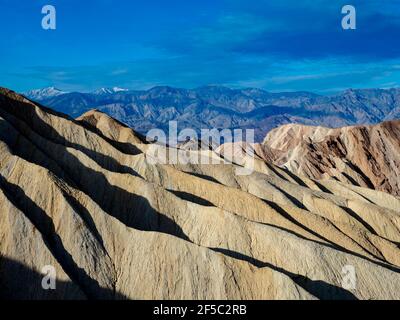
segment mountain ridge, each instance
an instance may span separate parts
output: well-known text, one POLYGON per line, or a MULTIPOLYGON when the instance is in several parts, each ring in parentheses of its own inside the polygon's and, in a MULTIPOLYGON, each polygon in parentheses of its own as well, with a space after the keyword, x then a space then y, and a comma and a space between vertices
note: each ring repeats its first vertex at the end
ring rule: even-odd
POLYGON ((263 145, 270 150, 269 154, 274 154, 274 159, 267 159, 278 165, 286 167, 294 173, 304 175, 314 179, 333 178, 341 181, 388 192, 400 197, 400 157, 400 119, 391 121, 386 121, 376 125, 359 125, 333 129, 328 128, 297 125, 285 125, 270 131, 264 140, 263 145))
POLYGON ((75 92, 34 100, 76 118, 90 109, 98 109, 119 120, 144 135, 151 129, 156 128, 167 130, 168 121, 177 121, 179 129, 190 128, 198 131, 203 128, 232 129, 255 129, 256 141, 261 142, 267 133, 280 125, 290 123, 299 123, 309 125, 319 125, 331 127, 339 127, 357 124, 372 124, 387 120, 395 119, 400 116, 400 89, 371 89, 347 90, 339 94, 331 96, 323 96, 305 92, 272 93, 259 89, 234 89, 218 86, 207 86, 194 89, 182 89, 165 86, 159 86, 148 90, 136 91, 131 90, 100 94, 75 92))

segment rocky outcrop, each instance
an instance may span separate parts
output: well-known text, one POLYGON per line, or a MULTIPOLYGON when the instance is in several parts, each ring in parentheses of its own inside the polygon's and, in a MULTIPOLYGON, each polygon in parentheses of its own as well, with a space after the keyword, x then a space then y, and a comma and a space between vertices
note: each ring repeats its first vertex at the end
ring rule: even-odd
POLYGON ((296 125, 285 125, 273 130, 267 135, 261 148, 271 156, 263 158, 285 168, 298 175, 304 175, 311 178, 318 179, 332 178, 339 181, 386 192, 400 197, 400 121, 389 121, 373 126, 356 126, 334 129, 296 125))
POLYGON ((88 129, 95 129, 102 133, 103 135, 111 140, 134 145, 139 144, 146 143, 145 137, 138 133, 133 131, 133 130, 122 123, 112 118, 106 114, 102 112, 95 110, 90 110, 77 118, 77 120, 88 127, 88 129))
MULTIPOLYGON (((0 295, 5 298, 44 299, 361 299, 400 299, 400 293, 400 200, 390 194, 332 181, 316 181, 303 177, 259 159, 253 174, 240 176, 235 174, 242 164, 162 164, 153 161, 154 148, 164 151, 165 146, 144 143, 133 131, 94 111, 78 121, 40 106, 6 89, 0 89, 0 295), (57 290, 43 290, 41 269, 49 265, 55 268, 57 276, 57 290), (354 270, 355 280, 352 287, 344 285, 348 265, 354 270)), ((176 149, 177 152, 196 153, 217 159, 219 154, 211 150, 205 152, 176 149)))

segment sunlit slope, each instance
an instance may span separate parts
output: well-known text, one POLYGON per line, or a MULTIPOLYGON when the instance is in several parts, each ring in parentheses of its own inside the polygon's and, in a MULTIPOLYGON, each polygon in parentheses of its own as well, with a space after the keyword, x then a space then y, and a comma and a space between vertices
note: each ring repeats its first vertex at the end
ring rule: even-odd
MULTIPOLYGON (((398 244, 400 240, 400 200, 388 194, 335 182, 321 183, 297 176, 263 161, 264 167, 247 176, 236 176, 237 165, 155 164, 149 152, 162 147, 144 143, 142 138, 112 119, 94 111, 82 117, 77 121, 37 105, 3 88, 0 93, 0 256, 1 286, 8 284, 7 292, 17 292, 19 284, 10 281, 12 266, 19 265, 23 271, 33 273, 23 285, 30 290, 19 291, 17 297, 36 298, 195 299, 333 299, 337 298, 382 299, 400 298, 400 254, 398 244), (43 292, 35 276, 46 265, 55 265, 59 290, 43 292), (343 289, 343 266, 354 266, 357 278, 355 290, 343 289)), ((202 152, 201 157, 219 157, 213 152, 202 152)))

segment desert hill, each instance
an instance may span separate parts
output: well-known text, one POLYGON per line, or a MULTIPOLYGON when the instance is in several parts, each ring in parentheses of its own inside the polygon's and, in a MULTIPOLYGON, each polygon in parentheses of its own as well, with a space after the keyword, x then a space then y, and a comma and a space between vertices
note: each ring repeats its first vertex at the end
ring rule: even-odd
MULTIPOLYGON (((256 171, 249 175, 236 175, 237 169, 247 163, 229 164, 162 164, 153 162, 154 149, 162 150, 165 146, 146 143, 135 132, 103 114, 93 111, 77 120, 43 107, 7 89, 0 89, 0 296, 8 298, 41 299, 358 299, 400 299, 400 199, 390 194, 336 181, 318 181, 295 174, 260 158, 256 162, 256 171), (57 290, 42 290, 40 271, 46 265, 53 265, 57 272, 57 290), (356 284, 354 289, 343 288, 343 267, 351 265, 356 273, 356 284)), ((215 158, 219 157, 219 152, 178 150, 215 158)))
POLYGON ((333 129, 319 126, 306 126, 298 124, 284 125, 270 131, 262 143, 249 144, 244 142, 222 145, 217 148, 216 152, 230 159, 235 155, 242 165, 252 154, 257 159, 256 163, 260 166, 265 168, 269 163, 288 170, 296 175, 318 180, 331 180, 338 181, 348 184, 386 192, 396 196, 400 196, 400 119, 369 126, 352 126, 333 129))
POLYGON ((374 126, 354 126, 335 129, 297 125, 285 125, 271 131, 264 140, 263 148, 269 150, 275 164, 286 167, 297 175, 304 175, 308 177, 317 179, 332 178, 343 182, 388 192, 400 197, 400 120, 384 122, 374 126))

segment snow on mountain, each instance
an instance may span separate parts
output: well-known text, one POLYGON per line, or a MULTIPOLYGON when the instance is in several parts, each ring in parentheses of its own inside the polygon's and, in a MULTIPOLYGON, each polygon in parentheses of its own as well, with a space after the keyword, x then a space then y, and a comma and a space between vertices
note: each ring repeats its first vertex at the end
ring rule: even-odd
POLYGON ((262 141, 266 133, 280 125, 290 123, 330 127, 339 127, 357 124, 374 124, 382 121, 398 118, 400 113, 400 89, 356 89, 344 91, 333 96, 322 96, 307 92, 291 92, 273 93, 258 89, 232 89, 220 86, 207 86, 194 89, 173 88, 166 86, 159 86, 147 90, 137 91, 118 88, 103 88, 91 93, 74 92, 42 99, 32 99, 75 118, 92 109, 97 109, 125 123, 144 135, 152 128, 168 129, 168 122, 172 120, 179 121, 180 128, 191 128, 198 130, 205 127, 214 128, 230 128, 255 129, 255 136, 257 141, 262 141))
POLYGON ((58 89, 54 87, 48 87, 46 88, 30 90, 22 94, 29 98, 35 100, 42 100, 47 98, 54 97, 64 94, 65 94, 70 92, 63 91, 58 89))
POLYGON ((101 88, 96 90, 91 93, 99 95, 107 94, 111 94, 115 93, 128 91, 128 89, 126 89, 118 87, 114 87, 110 88, 101 88))

